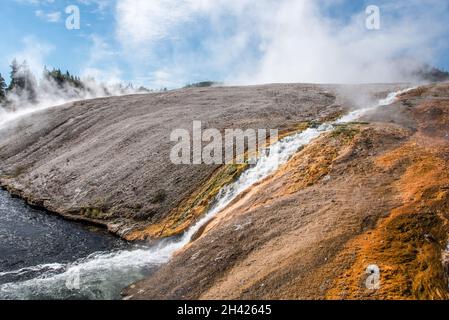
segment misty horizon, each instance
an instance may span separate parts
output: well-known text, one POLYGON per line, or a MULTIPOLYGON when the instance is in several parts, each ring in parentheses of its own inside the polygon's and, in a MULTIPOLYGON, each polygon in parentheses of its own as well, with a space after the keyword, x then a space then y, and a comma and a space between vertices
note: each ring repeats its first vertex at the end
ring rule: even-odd
POLYGON ((65 69, 83 78, 95 78, 98 82, 107 84, 128 83, 157 90, 163 88, 172 89, 203 81, 214 81, 230 84, 297 83, 376 83, 417 81, 407 71, 426 64, 444 71, 449 68, 449 49, 445 41, 449 28, 445 20, 449 11, 449 4, 437 0, 391 2, 387 1, 361 1, 355 4, 351 1, 302 1, 286 0, 275 2, 266 0, 254 2, 250 0, 230 1, 156 0, 152 1, 130 0, 108 1, 26 1, 8 0, 10 4, 0 16, 10 26, 14 19, 23 18, 28 22, 17 28, 4 41, 3 61, 0 65, 0 73, 5 77, 8 73, 8 65, 12 59, 27 60, 34 74, 38 74, 44 67, 65 69))

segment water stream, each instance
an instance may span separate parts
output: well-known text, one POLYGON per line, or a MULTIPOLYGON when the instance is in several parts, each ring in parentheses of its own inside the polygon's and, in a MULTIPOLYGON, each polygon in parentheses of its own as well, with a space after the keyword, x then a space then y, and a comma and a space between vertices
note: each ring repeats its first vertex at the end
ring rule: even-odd
POLYGON ((181 236, 174 239, 165 239, 150 247, 137 247, 107 252, 97 252, 71 262, 38 265, 20 269, 0 272, 0 278, 12 277, 32 271, 32 278, 0 284, 0 299, 119 299, 121 290, 128 285, 147 276, 160 265, 169 261, 174 253, 189 243, 193 235, 240 194, 244 191, 273 173, 283 164, 287 162, 299 149, 324 133, 333 130, 336 125, 354 121, 358 119, 365 114, 382 106, 386 106, 394 102, 398 94, 405 91, 392 93, 385 99, 380 100, 376 105, 353 111, 332 123, 323 124, 316 128, 310 128, 300 133, 295 134, 282 139, 270 146, 270 152, 259 157, 257 164, 248 169, 234 182, 224 187, 217 196, 211 209, 187 231, 181 236))

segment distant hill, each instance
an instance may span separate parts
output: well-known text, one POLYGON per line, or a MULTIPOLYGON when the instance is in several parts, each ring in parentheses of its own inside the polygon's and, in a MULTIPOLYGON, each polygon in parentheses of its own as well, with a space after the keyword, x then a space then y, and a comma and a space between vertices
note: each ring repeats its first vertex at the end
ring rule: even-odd
POLYGON ((201 81, 203 82, 199 82, 186 85, 184 88, 196 88, 211 87, 216 86, 221 84, 222 83, 211 81, 201 81))
POLYGON ((414 76, 425 81, 432 82, 442 82, 449 81, 449 72, 428 65, 424 65, 423 67, 416 70, 411 74, 414 75, 414 76))

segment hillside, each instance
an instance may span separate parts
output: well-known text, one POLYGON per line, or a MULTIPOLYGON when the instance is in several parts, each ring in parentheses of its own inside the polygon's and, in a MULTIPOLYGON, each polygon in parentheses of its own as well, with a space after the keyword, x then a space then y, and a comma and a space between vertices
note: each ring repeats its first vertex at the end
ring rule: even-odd
MULTIPOLYGON (((342 97, 336 98, 336 88, 301 85, 274 85, 236 88, 230 87, 179 90, 170 92, 88 100, 46 110, 25 118, 1 131, 0 152, 0 183, 32 204, 43 207, 72 219, 82 219, 106 226, 113 232, 127 238, 137 239, 145 237, 132 232, 148 226, 166 224, 165 220, 186 199, 190 198, 217 170, 218 166, 195 165, 175 165, 170 162, 169 155, 170 149, 174 144, 169 140, 171 131, 178 128, 192 129, 192 120, 201 120, 205 128, 256 128, 276 128, 286 131, 294 130, 298 124, 333 117, 352 105, 342 97)), ((194 213, 179 228, 161 235, 160 227, 149 233, 151 237, 167 236, 185 229, 194 218, 194 213)), ((388 91, 383 85, 373 89, 382 92, 388 91)))
MULTIPOLYGON (((449 203, 449 85, 438 84, 418 88, 401 95, 395 103, 367 114, 360 121, 341 124, 304 147, 276 172, 247 190, 197 232, 191 241, 147 279, 132 285, 124 291, 125 298, 134 299, 410 299, 416 298, 447 299, 447 246, 449 203), (365 288, 366 268, 374 264, 380 267, 380 289, 372 290, 365 288)), ((167 92, 88 100, 47 109, 23 118, 0 129, 0 182, 5 188, 36 206, 45 208, 68 218, 102 225, 127 240, 154 240, 181 234, 207 212, 221 188, 237 178, 248 166, 177 165, 170 163, 170 131, 179 128, 192 129, 192 120, 201 120, 205 128, 255 128, 278 128, 284 136, 336 119, 353 109, 373 104, 405 85, 279 85, 245 87, 189 88, 167 92)))
POLYGON ((447 247, 449 208, 449 85, 437 85, 417 89, 401 96, 398 102, 365 118, 367 122, 345 125, 315 141, 300 152, 275 174, 245 193, 219 214, 190 245, 178 252, 171 261, 148 279, 130 287, 124 293, 128 298, 137 299, 375 299, 448 299, 448 255, 447 247), (368 289, 365 285, 367 267, 374 264, 380 268, 380 286, 378 290, 368 289))

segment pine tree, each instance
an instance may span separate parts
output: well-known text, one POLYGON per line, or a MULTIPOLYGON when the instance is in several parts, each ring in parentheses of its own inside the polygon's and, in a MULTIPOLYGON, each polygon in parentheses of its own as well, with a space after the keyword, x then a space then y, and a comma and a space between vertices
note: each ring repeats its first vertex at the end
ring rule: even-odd
POLYGON ((31 72, 25 60, 22 65, 19 65, 15 58, 11 65, 11 81, 8 90, 10 92, 33 103, 37 101, 37 93, 36 89, 37 85, 37 82, 34 76, 31 72))
POLYGON ((51 72, 47 70, 44 70, 44 74, 45 78, 53 81, 57 84, 59 88, 63 88, 67 85, 70 85, 76 88, 83 88, 84 86, 79 77, 72 75, 68 70, 64 73, 62 73, 60 69, 53 69, 51 72))
POLYGON ((26 94, 25 98, 31 102, 33 103, 37 102, 37 82, 35 77, 29 68, 27 63, 28 62, 24 61, 20 68, 21 74, 23 78, 24 87, 23 88, 25 94, 26 94))
POLYGON ((7 86, 5 80, 0 73, 0 103, 6 100, 6 92, 7 86))
POLYGON ((19 76, 18 78, 19 70, 19 64, 18 64, 16 59, 14 59, 11 64, 10 67, 11 67, 10 78, 11 79, 10 84, 8 88, 8 91, 12 91, 16 89, 16 88, 19 84, 19 76))

